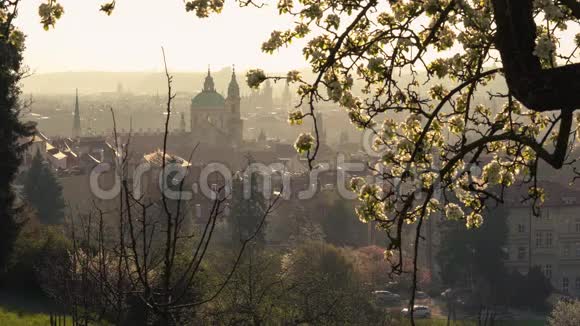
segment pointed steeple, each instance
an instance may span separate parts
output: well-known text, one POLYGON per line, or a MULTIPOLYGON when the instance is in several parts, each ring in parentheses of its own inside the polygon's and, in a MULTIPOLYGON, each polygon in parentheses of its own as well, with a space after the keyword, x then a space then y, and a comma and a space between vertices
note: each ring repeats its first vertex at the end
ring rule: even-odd
POLYGON ((273 106, 273 89, 271 83, 269 79, 267 79, 264 83, 261 96, 262 96, 262 101, 261 106, 267 109, 271 109, 273 106))
POLYGON ((75 106, 73 122, 73 127, 72 134, 74 138, 77 138, 81 136, 80 114, 79 101, 78 92, 78 88, 76 89, 75 106))
POLYGON ((231 80, 228 87, 228 98, 238 98, 240 97, 240 93, 239 86, 236 79, 235 70, 235 66, 233 66, 232 71, 232 75, 231 80))
POLYGON ((292 105, 292 96, 291 94, 288 80, 286 80, 286 81, 282 96, 282 106, 288 109, 290 109, 292 105))
POLYGON ((271 79, 266 79, 266 81, 264 83, 264 89, 265 91, 271 89, 272 87, 270 80, 271 79))
POLYGON ((186 126, 185 121, 184 114, 182 111, 180 115, 181 116, 180 125, 180 131, 185 132, 186 126))
POLYGON ((263 129, 261 129, 259 134, 257 138, 257 141, 260 142, 265 142, 267 138, 265 133, 263 129))
POLYGON ((211 73, 209 65, 208 66, 208 73, 205 79, 203 92, 204 91, 208 91, 213 92, 215 91, 215 87, 213 79, 211 75, 211 73))

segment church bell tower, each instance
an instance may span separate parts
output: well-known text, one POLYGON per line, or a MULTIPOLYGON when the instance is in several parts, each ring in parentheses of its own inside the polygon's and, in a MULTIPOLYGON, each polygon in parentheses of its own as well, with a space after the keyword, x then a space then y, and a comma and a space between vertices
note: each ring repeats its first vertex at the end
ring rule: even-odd
POLYGON ((236 79, 235 70, 235 66, 232 70, 232 75, 231 80, 228 87, 228 91, 226 101, 226 107, 227 113, 229 117, 228 121, 229 131, 229 135, 231 143, 235 146, 239 146, 242 142, 243 138, 243 122, 241 118, 240 107, 241 100, 240 95, 240 91, 239 86, 236 79))

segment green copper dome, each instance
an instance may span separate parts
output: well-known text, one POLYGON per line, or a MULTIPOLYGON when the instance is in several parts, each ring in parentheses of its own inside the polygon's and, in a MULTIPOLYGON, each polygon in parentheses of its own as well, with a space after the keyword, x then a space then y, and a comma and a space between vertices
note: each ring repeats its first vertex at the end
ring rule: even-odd
POLYGON ((223 108, 225 103, 224 97, 215 90, 214 82, 210 71, 208 67, 208 73, 204 83, 204 88, 201 93, 197 94, 192 100, 191 107, 216 107, 223 108))
POLYGON ((216 107, 223 108, 225 104, 225 100, 223 96, 215 91, 208 91, 204 90, 193 98, 191 104, 192 107, 216 107))

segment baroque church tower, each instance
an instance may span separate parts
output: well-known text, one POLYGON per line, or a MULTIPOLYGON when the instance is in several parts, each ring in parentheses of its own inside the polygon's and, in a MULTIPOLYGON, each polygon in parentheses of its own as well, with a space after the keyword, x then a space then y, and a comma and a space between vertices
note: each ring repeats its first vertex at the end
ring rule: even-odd
POLYGON ((194 141, 210 144, 216 146, 221 146, 226 145, 236 147, 242 143, 242 134, 243 122, 240 115, 240 92, 234 70, 232 73, 232 78, 228 87, 227 99, 215 90, 215 84, 209 68, 204 83, 204 88, 192 99, 191 106, 191 135, 194 141))
POLYGON ((226 108, 229 112, 229 118, 228 125, 230 132, 230 138, 232 142, 235 146, 239 146, 242 142, 243 136, 243 121, 241 118, 240 108, 241 104, 240 90, 236 79, 235 70, 233 67, 232 72, 231 80, 228 87, 228 92, 226 100, 226 108))

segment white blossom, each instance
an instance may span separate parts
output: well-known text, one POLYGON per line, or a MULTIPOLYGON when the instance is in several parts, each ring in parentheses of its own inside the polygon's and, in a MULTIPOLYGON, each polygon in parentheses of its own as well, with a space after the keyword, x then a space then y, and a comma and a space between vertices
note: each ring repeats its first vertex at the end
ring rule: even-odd
POLYGON ((538 8, 544 11, 544 12, 546 19, 550 20, 554 20, 563 17, 563 13, 558 6, 556 6, 552 0, 534 0, 534 7, 538 8))
POLYGON ((423 7, 427 13, 431 15, 437 12, 438 9, 442 8, 442 6, 439 2, 438 0, 427 0, 423 2, 423 7))
POLYGON ((502 184, 506 186, 510 186, 514 183, 515 179, 515 173, 511 171, 504 171, 504 173, 502 173, 502 184))
POLYGON ((372 72, 380 72, 382 68, 384 61, 384 59, 380 57, 373 57, 368 60, 368 63, 367 68, 372 72))
POLYGON ((288 113, 288 121, 290 125, 301 125, 303 122, 304 113, 299 109, 295 110, 288 113))
POLYGON ((295 149, 300 153, 306 152, 310 150, 315 140, 315 138, 309 133, 301 133, 298 137, 294 145, 295 149))
POLYGON ((555 50, 555 46, 551 39, 548 36, 544 35, 537 40, 537 42, 536 46, 533 52, 533 54, 539 58, 544 59, 550 59, 554 50, 555 50))
POLYGON ((450 203, 446 205, 445 209, 445 213, 446 217, 450 220, 458 220, 463 218, 464 217, 464 213, 460 206, 457 206, 459 205, 452 203, 450 203))
POLYGON ((370 199, 371 201, 375 201, 380 195, 380 188, 378 185, 374 184, 364 184, 361 188, 360 186, 359 194, 358 194, 360 199, 370 199))
POLYGON ((272 31, 270 37, 267 41, 262 44, 262 50, 266 52, 272 52, 277 49, 284 44, 284 41, 282 37, 282 32, 278 31, 272 31))
POLYGON ((394 138, 396 136, 396 132, 397 126, 393 119, 385 119, 383 122, 381 130, 381 135, 385 140, 389 140, 394 138))
POLYGON ((302 15, 308 18, 315 19, 319 19, 321 18, 323 14, 322 9, 318 3, 317 2, 313 2, 313 4, 303 10, 302 11, 302 15))
POLYGON ((289 83, 296 82, 300 80, 300 72, 296 70, 292 70, 287 73, 287 78, 286 78, 289 83))
POLYGON ((342 96, 340 100, 340 104, 345 107, 351 109, 356 107, 357 102, 357 98, 355 96, 354 97, 350 91, 345 91, 342 96))
POLYGON ((298 36, 302 37, 309 33, 310 31, 310 30, 307 24, 302 23, 298 23, 294 29, 298 36))
POLYGON ((330 99, 336 102, 340 101, 340 100, 342 96, 342 87, 340 82, 336 79, 328 81, 327 84, 327 92, 330 99))
POLYGON ((263 70, 259 69, 252 69, 246 74, 246 78, 248 86, 251 88, 258 88, 263 81, 267 78, 263 70))
POLYGON ((285 12, 289 12, 293 7, 293 1, 291 0, 279 0, 277 6, 280 12, 285 13, 285 12))
POLYGON ((354 191, 358 191, 358 190, 361 186, 365 184, 365 179, 361 177, 353 177, 350 181, 350 188, 354 191))
POLYGON ((407 152, 411 152, 413 150, 414 144, 409 140, 405 138, 402 138, 397 145, 397 149, 401 151, 407 152))
POLYGON ((333 27, 336 29, 339 27, 340 23, 340 18, 338 15, 334 14, 329 14, 326 19, 326 23, 328 24, 328 27, 333 27))
POLYGON ((449 127, 450 131, 456 134, 461 134, 463 131, 465 127, 464 119, 463 116, 459 115, 455 115, 450 119, 449 124, 450 122, 449 127))
POLYGON ((481 214, 475 213, 473 212, 469 214, 466 219, 466 227, 469 229, 475 228, 479 228, 483 223, 483 218, 481 214))
POLYGON ((395 250, 385 250, 383 254, 384 258, 384 259, 388 261, 389 260, 393 257, 394 257, 395 253, 395 250))
POLYGON ((502 167, 501 166, 498 162, 494 160, 486 165, 483 169, 483 174, 482 176, 484 180, 490 184, 497 184, 500 182, 501 178, 501 171, 502 167))

